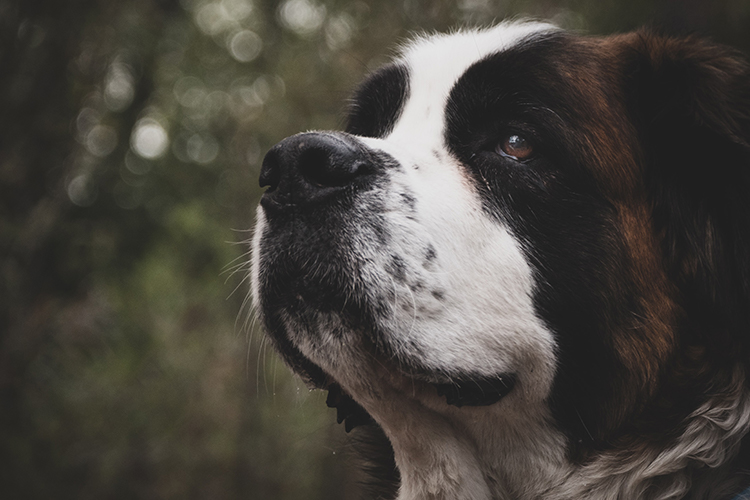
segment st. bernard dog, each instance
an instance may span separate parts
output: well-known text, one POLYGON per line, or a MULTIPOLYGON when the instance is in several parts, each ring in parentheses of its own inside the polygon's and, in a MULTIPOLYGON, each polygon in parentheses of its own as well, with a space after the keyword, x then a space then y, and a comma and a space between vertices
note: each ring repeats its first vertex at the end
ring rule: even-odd
POLYGON ((469 500, 733 499, 750 486, 750 216, 750 67, 733 50, 698 38, 668 38, 645 31, 603 38, 575 36, 543 23, 516 22, 485 29, 422 37, 406 45, 393 62, 371 74, 354 94, 345 132, 307 132, 282 140, 264 159, 259 183, 267 188, 258 208, 251 270, 252 292, 262 323, 285 361, 313 386, 329 390, 329 405, 338 407, 339 419, 384 441, 372 458, 383 478, 378 498, 469 500))

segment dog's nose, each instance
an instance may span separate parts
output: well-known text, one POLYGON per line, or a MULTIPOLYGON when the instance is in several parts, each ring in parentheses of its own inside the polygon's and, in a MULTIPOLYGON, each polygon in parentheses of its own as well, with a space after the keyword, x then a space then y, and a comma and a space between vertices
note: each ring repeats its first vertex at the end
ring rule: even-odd
POLYGON ((357 179, 371 171, 366 150, 353 139, 343 134, 310 132, 296 135, 281 141, 268 152, 263 161, 260 177, 260 187, 269 186, 261 201, 279 206, 302 204, 327 198, 343 190, 357 179))

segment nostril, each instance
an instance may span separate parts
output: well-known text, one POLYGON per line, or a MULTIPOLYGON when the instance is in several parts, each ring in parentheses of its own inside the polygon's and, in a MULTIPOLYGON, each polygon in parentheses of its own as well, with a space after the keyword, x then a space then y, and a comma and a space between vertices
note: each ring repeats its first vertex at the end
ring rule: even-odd
POLYGON ((309 147, 300 154, 299 161, 299 171, 309 183, 317 187, 340 187, 349 184, 359 173, 365 163, 348 154, 343 155, 336 151, 329 148, 309 147))
POLYGON ((319 187, 327 186, 330 175, 330 161, 329 154, 325 151, 319 148, 308 148, 303 150, 299 157, 299 170, 308 182, 319 187))
POLYGON ((264 187, 268 186, 270 191, 274 190, 278 185, 281 177, 281 173, 279 153, 277 148, 272 148, 266 155, 263 160, 259 180, 260 187, 264 187))

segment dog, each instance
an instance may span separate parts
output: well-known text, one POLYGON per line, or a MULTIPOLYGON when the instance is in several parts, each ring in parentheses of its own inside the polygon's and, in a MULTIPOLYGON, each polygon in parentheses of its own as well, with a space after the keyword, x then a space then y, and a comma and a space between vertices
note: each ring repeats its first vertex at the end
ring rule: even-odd
POLYGON ((392 62, 369 75, 353 95, 345 131, 313 131, 286 138, 267 153, 260 172, 262 194, 252 246, 251 289, 261 322, 284 361, 313 387, 329 390, 328 405, 338 407, 338 420, 381 441, 372 465, 384 474, 379 498, 475 500, 494 499, 733 499, 750 486, 750 390, 750 67, 736 51, 695 36, 676 38, 645 31, 599 38, 572 34, 545 23, 518 20, 488 28, 419 37, 406 45, 392 62))

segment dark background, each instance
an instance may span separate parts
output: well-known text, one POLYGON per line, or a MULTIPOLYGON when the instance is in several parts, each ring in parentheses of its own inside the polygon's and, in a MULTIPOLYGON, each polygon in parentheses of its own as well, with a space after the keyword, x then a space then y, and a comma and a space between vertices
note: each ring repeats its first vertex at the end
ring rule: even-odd
POLYGON ((285 136, 308 129, 341 127, 345 99, 361 76, 384 61, 410 33, 486 24, 512 16, 536 16, 588 33, 613 33, 653 24, 677 33, 697 31, 746 51, 750 48, 750 0, 572 0, 348 1, 326 0, 0 0, 0 499, 173 498, 332 499, 357 497, 357 483, 348 467, 346 438, 320 393, 311 393, 276 359, 251 318, 246 278, 248 245, 258 197, 257 175, 264 151, 285 136))

